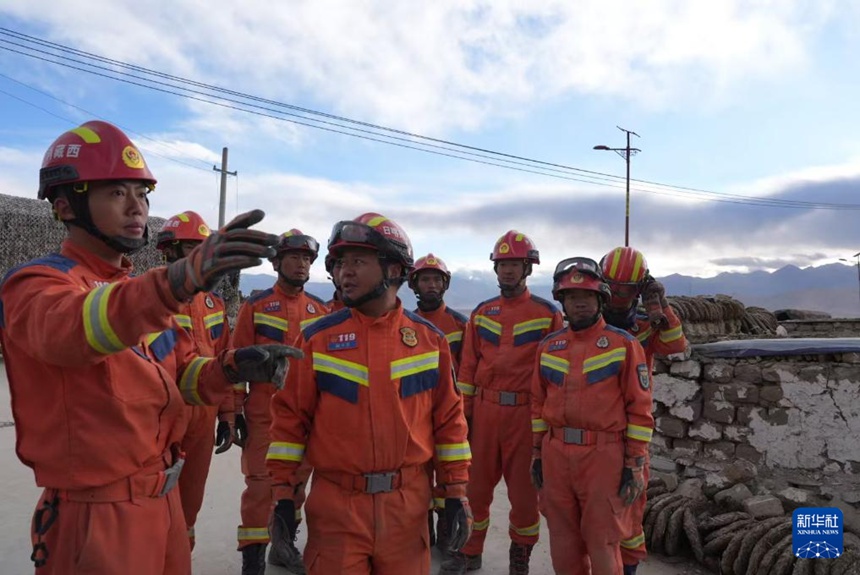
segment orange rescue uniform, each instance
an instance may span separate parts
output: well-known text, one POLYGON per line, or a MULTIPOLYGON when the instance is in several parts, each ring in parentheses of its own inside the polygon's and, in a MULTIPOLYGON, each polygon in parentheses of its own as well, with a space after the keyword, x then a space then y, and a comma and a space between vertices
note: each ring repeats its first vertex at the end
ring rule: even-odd
POLYGON ((496 297, 479 304, 472 313, 465 335, 457 385, 463 393, 466 417, 471 417, 470 440, 475 452, 468 490, 468 495, 475 519, 473 535, 461 552, 467 555, 482 554, 490 518, 489 513, 495 487, 503 475, 506 482, 511 509, 509 516, 509 535, 516 544, 533 545, 538 541, 540 521, 536 491, 530 480, 531 445, 530 404, 534 359, 538 343, 548 334, 563 327, 562 315, 553 303, 533 295, 527 290, 513 298, 496 297))
MULTIPOLYGON (((273 506, 271 481, 266 465, 266 456, 269 446, 269 431, 272 421, 270 407, 271 399, 277 388, 270 383, 255 383, 247 393, 244 385, 236 387, 236 412, 244 412, 248 433, 245 446, 242 452, 242 471, 245 476, 246 488, 242 494, 241 507, 242 524, 238 528, 238 546, 239 550, 249 545, 269 542, 269 520, 273 506)), ((242 306, 236 321, 232 342, 234 348, 258 344, 295 344, 301 330, 330 312, 322 300, 304 291, 296 295, 287 295, 277 284, 249 298, 242 306)), ((302 468, 302 485, 296 495, 297 517, 304 498, 305 485, 313 468, 307 466, 302 468)))
POLYGON ((174 323, 173 317, 181 308, 169 289, 166 268, 154 269, 130 280, 131 264, 127 258, 119 269, 66 239, 59 253, 37 259, 9 272, 0 289, 0 335, 11 394, 18 458, 34 471, 36 483, 45 490, 38 504, 43 528, 51 514, 57 519, 42 533, 32 533, 38 556, 46 549, 49 556, 38 574, 99 573, 126 573, 132 565, 139 574, 187 574, 191 572, 189 546, 178 489, 159 497, 166 484, 165 470, 173 464, 188 421, 183 400, 193 404, 218 404, 230 387, 217 360, 198 356, 187 333, 174 323))
POLYGON ((292 499, 302 479, 299 471, 304 461, 314 467, 314 480, 306 507, 308 539, 303 558, 309 574, 425 575, 430 569, 429 536, 426 519, 431 487, 426 473, 427 461, 434 460, 436 475, 445 497, 464 497, 471 458, 461 400, 454 383, 450 347, 440 331, 413 313, 403 310, 399 300, 396 308, 376 319, 348 309, 335 312, 304 330, 300 343, 305 356, 291 368, 286 386, 273 399, 272 441, 267 462, 274 479, 276 499, 292 499))
MULTIPOLYGON (((656 330, 652 328, 646 315, 637 315, 635 323, 628 331, 637 339, 644 348, 649 374, 653 373, 653 364, 655 354, 664 356, 684 352, 687 346, 687 341, 684 335, 681 322, 670 305, 662 310, 668 321, 668 327, 656 330)), ((632 504, 629 515, 630 523, 621 542, 622 561, 627 565, 637 564, 647 556, 643 526, 644 511, 646 503, 646 494, 643 490, 643 494, 632 504)), ((644 468, 644 479, 647 487, 650 474, 650 467, 647 462, 644 468)))
MULTIPOLYGON (((227 394, 220 406, 187 406, 188 428, 181 443, 186 460, 179 482, 184 517, 188 528, 188 536, 193 550, 195 542, 194 527, 203 502, 205 486, 208 477, 215 441, 214 432, 216 419, 234 423, 234 403, 232 394, 227 394)), ((199 356, 214 357, 229 347, 230 334, 225 315, 225 306, 223 300, 215 294, 198 293, 190 303, 183 304, 175 317, 177 323, 188 332, 194 342, 199 356)))
POLYGON ((601 317, 595 325, 580 331, 565 329, 551 334, 539 346, 532 386, 532 424, 534 449, 541 454, 544 480, 540 507, 547 519, 550 537, 550 550, 554 571, 571 575, 618 575, 622 570, 620 542, 628 524, 629 507, 625 508, 618 494, 625 457, 646 457, 653 428, 650 378, 643 349, 634 338, 622 330, 608 326, 601 317))

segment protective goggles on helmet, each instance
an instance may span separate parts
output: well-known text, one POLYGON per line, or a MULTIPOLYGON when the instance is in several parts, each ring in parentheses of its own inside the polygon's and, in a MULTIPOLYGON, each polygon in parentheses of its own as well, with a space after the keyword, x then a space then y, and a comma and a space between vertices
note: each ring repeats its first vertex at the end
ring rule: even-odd
POLYGON ((611 290, 613 298, 617 298, 621 300, 631 300, 635 299, 639 296, 641 287, 640 283, 618 282, 607 280, 611 290))
POLYGON ((335 224, 328 242, 328 249, 336 248, 340 244, 349 244, 369 247, 374 248, 381 252, 385 252, 390 250, 389 241, 380 233, 368 225, 352 221, 342 221, 335 224))
POLYGON ((573 270, 577 270, 603 280, 603 276, 599 264, 590 258, 580 257, 573 257, 561 261, 556 267, 553 275, 554 281, 573 270))
POLYGON ((307 250, 316 253, 319 251, 319 243, 313 237, 305 235, 295 235, 282 237, 277 247, 278 251, 297 250, 307 250))

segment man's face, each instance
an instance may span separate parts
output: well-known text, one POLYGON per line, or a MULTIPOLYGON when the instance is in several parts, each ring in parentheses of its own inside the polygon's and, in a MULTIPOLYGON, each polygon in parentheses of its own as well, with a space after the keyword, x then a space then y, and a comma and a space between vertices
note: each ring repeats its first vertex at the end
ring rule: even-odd
POLYGON ((516 285, 524 277, 526 263, 521 260, 501 260, 496 263, 496 273, 498 282, 503 285, 516 285))
POLYGON ((286 251, 280 258, 279 270, 281 275, 291 280, 302 281, 307 281, 309 278, 309 272, 312 260, 312 253, 305 251, 286 251))
POLYGON ((562 304, 564 311, 570 322, 580 322, 589 320, 597 314, 599 309, 599 297, 597 293, 593 291, 580 289, 569 289, 562 292, 562 304))
POLYGON ((110 237, 120 237, 130 239, 142 239, 146 231, 149 208, 147 197, 149 190, 141 181, 113 181, 111 182, 96 182, 90 183, 89 189, 85 192, 88 196, 89 208, 93 223, 101 232, 110 237))
POLYGON ((445 288, 445 277, 441 272, 434 270, 426 270, 418 273, 416 285, 418 293, 422 298, 429 299, 441 299, 445 288))
POLYGON ((377 252, 371 249, 359 248, 346 248, 340 254, 336 261, 334 269, 335 278, 340 281, 342 295, 352 300, 356 300, 372 291, 383 279, 383 271, 377 252))
POLYGON ((608 306, 611 310, 624 311, 628 310, 636 303, 640 290, 639 284, 627 283, 622 283, 610 281, 606 283, 610 286, 611 296, 608 306))

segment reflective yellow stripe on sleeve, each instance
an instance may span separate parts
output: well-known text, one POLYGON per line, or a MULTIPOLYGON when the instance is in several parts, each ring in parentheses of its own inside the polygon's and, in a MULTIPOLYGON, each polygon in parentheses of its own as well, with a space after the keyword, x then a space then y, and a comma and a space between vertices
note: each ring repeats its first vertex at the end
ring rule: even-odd
POLYGON ((304 459, 305 445, 296 443, 284 442, 276 442, 274 441, 270 443, 266 456, 266 460, 274 460, 300 462, 304 459))
POLYGON ((128 348, 118 337, 112 327, 107 316, 107 311, 110 294, 117 284, 113 283, 93 289, 86 297, 83 308, 83 321, 87 343, 98 352, 106 355, 116 353, 128 348))
POLYGON ((660 341, 664 343, 669 343, 677 340, 681 338, 683 335, 682 325, 677 326, 660 332, 659 337, 660 341))
POLYGON ((457 342, 462 341, 463 337, 463 331, 456 331, 450 333, 446 335, 446 340, 449 344, 457 342))
POLYGON ((475 396, 477 389, 475 385, 464 382, 458 381, 456 384, 458 389, 465 395, 470 396, 475 396))
POLYGON ((535 433, 548 432, 548 425, 545 420, 539 418, 537 419, 532 419, 531 424, 532 432, 535 433))
POLYGON ((213 358, 197 357, 191 361, 183 372, 179 382, 179 388, 185 402, 191 405, 204 405, 198 391, 198 383, 200 374, 203 368, 208 362, 213 360, 213 358))
POLYGON ((645 442, 650 442, 651 440, 653 430, 651 428, 629 424, 627 425, 626 436, 629 438, 645 442))
POLYGON ((438 444, 435 446, 437 457, 440 461, 452 461, 471 460, 471 453, 469 443, 465 442, 466 443, 450 444, 438 444))

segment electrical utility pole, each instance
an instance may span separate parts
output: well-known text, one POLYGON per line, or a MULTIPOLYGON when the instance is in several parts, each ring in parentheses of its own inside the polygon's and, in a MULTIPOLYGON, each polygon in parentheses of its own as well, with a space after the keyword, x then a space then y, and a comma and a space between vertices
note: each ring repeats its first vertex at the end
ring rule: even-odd
POLYGON ((616 126, 620 130, 626 133, 626 147, 622 148, 611 148, 605 145, 600 145, 594 146, 594 150, 614 151, 626 161, 626 195, 625 218, 625 247, 629 245, 629 228, 630 206, 630 157, 641 151, 639 148, 631 148, 630 141, 631 134, 637 137, 641 137, 638 134, 632 131, 616 126))
POLYGON ((220 187, 219 216, 218 225, 218 229, 221 229, 225 224, 226 201, 227 175, 238 176, 238 171, 229 172, 227 168, 228 164, 228 148, 224 147, 222 150, 222 158, 221 167, 213 166, 213 171, 221 172, 220 187))

